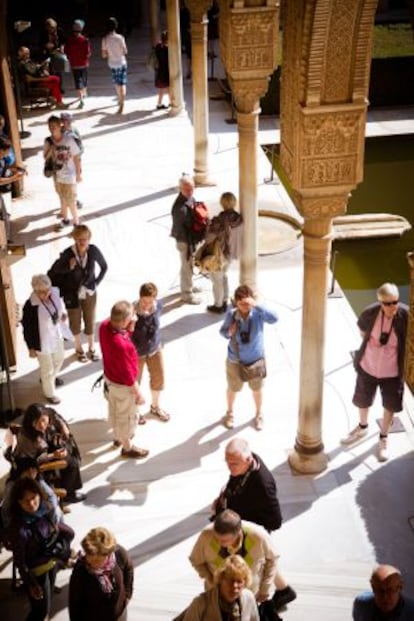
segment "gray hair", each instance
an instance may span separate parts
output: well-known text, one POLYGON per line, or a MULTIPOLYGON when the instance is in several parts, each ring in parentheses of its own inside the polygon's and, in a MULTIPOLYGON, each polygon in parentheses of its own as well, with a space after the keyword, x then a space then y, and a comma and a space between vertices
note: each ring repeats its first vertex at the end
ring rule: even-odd
POLYGON ((396 284, 387 282, 387 283, 382 284, 377 290, 377 297, 380 301, 385 297, 394 297, 399 298, 399 292, 398 288, 396 284))
POLYGON ((31 282, 32 288, 34 292, 45 291, 49 290, 51 288, 52 284, 52 283, 49 277, 45 274, 37 274, 32 277, 31 282))
POLYGON ((194 188, 195 182, 194 184, 194 179, 190 174, 186 173, 182 173, 182 174, 179 179, 179 187, 181 188, 183 184, 189 184, 193 186, 194 188))
POLYGON ((241 457, 244 459, 250 458, 252 455, 252 453, 248 443, 245 439, 236 437, 229 441, 225 448, 225 455, 236 455, 241 457))

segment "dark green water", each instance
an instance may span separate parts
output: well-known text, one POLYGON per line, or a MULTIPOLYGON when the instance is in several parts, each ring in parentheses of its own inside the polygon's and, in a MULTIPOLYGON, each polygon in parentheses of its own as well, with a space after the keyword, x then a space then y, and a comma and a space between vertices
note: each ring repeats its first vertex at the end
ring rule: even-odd
MULTIPOLYGON (((414 135, 367 138, 365 149, 364 180, 354 191, 349 201, 347 213, 351 214, 368 213, 389 213, 403 215, 414 227, 414 135)), ((332 252, 336 251, 335 276, 357 315, 368 304, 375 300, 375 290, 384 282, 394 282, 399 286, 401 299, 408 303, 409 271, 406 253, 414 250, 414 228, 399 238, 374 239, 334 242, 332 252)))

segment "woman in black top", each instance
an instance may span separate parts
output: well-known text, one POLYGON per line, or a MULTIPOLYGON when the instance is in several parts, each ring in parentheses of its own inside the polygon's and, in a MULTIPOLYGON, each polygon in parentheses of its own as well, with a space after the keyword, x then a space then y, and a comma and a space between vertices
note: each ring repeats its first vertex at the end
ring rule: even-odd
POLYGON ((96 289, 106 274, 107 268, 106 260, 97 246, 90 244, 91 232, 87 226, 81 224, 74 227, 72 234, 75 243, 64 251, 53 265, 48 274, 54 284, 59 287, 68 312, 69 325, 74 337, 76 356, 80 362, 86 362, 88 358, 93 361, 100 359, 95 351, 94 338, 94 332, 95 314, 97 298, 96 289), (88 355, 84 352, 81 340, 81 322, 83 318, 84 330, 88 343, 88 355), (96 264, 100 270, 96 276, 96 264))

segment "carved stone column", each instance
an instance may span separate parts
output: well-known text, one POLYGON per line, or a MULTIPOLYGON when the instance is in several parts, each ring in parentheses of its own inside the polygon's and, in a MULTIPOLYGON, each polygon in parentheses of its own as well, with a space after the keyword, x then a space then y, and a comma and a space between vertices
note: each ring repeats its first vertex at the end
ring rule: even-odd
POLYGON ((194 177, 196 185, 210 185, 208 166, 208 145, 209 123, 208 84, 207 53, 207 12, 213 0, 186 0, 185 3, 190 11, 191 19, 192 70, 193 100, 194 150, 195 155, 194 168, 194 177))
POLYGON ((171 103, 170 116, 176 116, 185 112, 185 107, 182 74, 181 41, 179 22, 179 0, 167 0, 166 6, 167 10, 168 37, 170 88, 171 103))
POLYGON ((406 253, 410 271, 410 287, 409 310, 408 329, 407 333, 405 363, 405 380, 411 391, 414 392, 414 252, 406 253))
POLYGON ((160 30, 159 23, 159 0, 149 0, 149 16, 151 36, 151 40, 152 46, 155 46, 159 39, 160 30))
POLYGON ((327 458, 323 451, 322 434, 322 419, 324 368, 325 320, 328 284, 328 269, 331 247, 332 218, 345 212, 349 193, 362 179, 369 68, 376 0, 353 0, 349 2, 326 2, 322 0, 298 0, 285 3, 281 103, 281 164, 285 172, 295 204, 304 218, 304 268, 300 395, 298 429, 295 446, 288 460, 292 467, 300 472, 315 473, 326 468, 327 458))
POLYGON ((239 202, 245 225, 240 271, 240 282, 256 289, 257 283, 257 182, 258 134, 258 116, 260 112, 260 98, 266 94, 270 77, 277 65, 277 55, 279 4, 278 0, 233 0, 229 2, 224 0, 220 4, 220 53, 233 94, 236 109, 239 135, 239 202))

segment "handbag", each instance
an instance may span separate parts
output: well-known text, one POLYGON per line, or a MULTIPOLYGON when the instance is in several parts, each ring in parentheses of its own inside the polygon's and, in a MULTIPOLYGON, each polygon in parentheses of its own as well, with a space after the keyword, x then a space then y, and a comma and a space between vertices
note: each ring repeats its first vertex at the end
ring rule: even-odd
POLYGON ((43 173, 45 177, 49 178, 53 176, 55 172, 55 167, 53 158, 50 157, 45 160, 44 166, 43 173))
POLYGON ((194 256, 193 262, 194 266, 198 269, 201 274, 205 274, 222 271, 225 267, 227 263, 221 245, 220 241, 217 237, 213 242, 204 242, 197 250, 194 256))
POLYGON ((265 359, 261 358, 256 361, 250 364, 244 364, 239 361, 238 360, 239 376, 242 381, 247 381, 258 378, 265 378, 267 373, 265 359))
POLYGON ((247 382, 253 379, 260 378, 265 378, 267 374, 265 359, 263 357, 249 364, 245 364, 240 361, 239 354, 239 347, 235 335, 233 335, 232 339, 234 351, 236 355, 237 359, 239 376, 243 382, 247 382))
POLYGON ((147 61, 147 67, 148 71, 157 71, 159 65, 157 56, 155 50, 155 48, 152 48, 149 54, 147 61))

